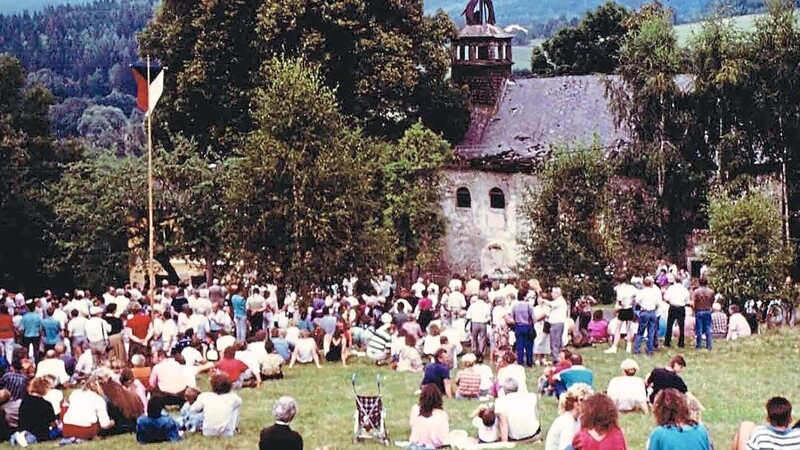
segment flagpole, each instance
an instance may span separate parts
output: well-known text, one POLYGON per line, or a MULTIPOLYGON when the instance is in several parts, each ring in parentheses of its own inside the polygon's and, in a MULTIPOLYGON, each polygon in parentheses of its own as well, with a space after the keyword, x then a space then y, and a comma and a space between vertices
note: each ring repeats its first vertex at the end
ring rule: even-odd
MULTIPOLYGON (((154 258, 154 218, 153 195, 153 158, 152 135, 152 117, 153 105, 150 105, 148 100, 147 124, 148 144, 148 222, 149 232, 148 251, 149 255, 148 262, 149 292, 150 301, 154 303, 155 285, 154 258)), ((146 56, 147 72, 147 84, 149 88, 151 82, 150 63, 150 56, 146 56)))

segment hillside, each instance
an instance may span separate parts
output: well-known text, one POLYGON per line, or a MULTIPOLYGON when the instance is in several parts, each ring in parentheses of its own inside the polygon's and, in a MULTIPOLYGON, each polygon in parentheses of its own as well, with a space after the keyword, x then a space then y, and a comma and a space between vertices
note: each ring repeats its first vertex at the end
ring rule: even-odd
POLYGON ((20 13, 24 11, 32 12, 36 12, 41 10, 48 6, 56 6, 66 4, 81 4, 90 2, 90 0, 27 0, 23 1, 13 0, 0 0, 0 14, 11 14, 20 13))
MULTIPOLYGON (((493 0, 499 25, 520 24, 527 25, 549 21, 562 16, 567 18, 582 17, 587 11, 595 9, 607 0, 539 0, 535 2, 528 0, 493 0)), ((706 17, 715 0, 663 0, 662 3, 676 11, 676 21, 682 23, 699 21, 706 17)), ((464 0, 425 0, 425 8, 429 13, 439 9, 445 10, 460 26, 465 20, 460 15, 468 1, 464 0)), ((735 14, 744 14, 748 12, 758 12, 763 8, 764 0, 736 0, 735 14)), ((617 0, 617 2, 629 8, 638 8, 650 1, 646 0, 617 0)))

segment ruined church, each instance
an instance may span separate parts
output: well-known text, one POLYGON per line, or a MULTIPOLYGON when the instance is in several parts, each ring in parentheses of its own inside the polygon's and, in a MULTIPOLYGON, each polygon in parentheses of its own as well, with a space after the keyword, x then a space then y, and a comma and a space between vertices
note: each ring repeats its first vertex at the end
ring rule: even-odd
POLYGON ((465 10, 467 24, 451 43, 452 82, 469 88, 471 107, 471 125, 464 139, 455 149, 458 163, 446 169, 441 204, 448 226, 443 245, 443 262, 450 272, 497 276, 512 274, 524 265, 519 247, 530 227, 518 211, 528 189, 536 185, 535 163, 548 155, 555 145, 578 142, 593 143, 596 139, 607 152, 624 146, 627 136, 615 128, 602 81, 598 76, 574 76, 516 79, 512 75, 512 37, 493 23, 493 11, 482 0, 478 11, 465 10))

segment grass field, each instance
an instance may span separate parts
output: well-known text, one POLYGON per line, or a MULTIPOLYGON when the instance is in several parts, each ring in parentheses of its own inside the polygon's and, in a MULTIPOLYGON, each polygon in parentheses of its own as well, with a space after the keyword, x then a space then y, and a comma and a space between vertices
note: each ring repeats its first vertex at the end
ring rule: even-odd
MULTIPOLYGON (((339 364, 325 364, 322 369, 306 366, 285 370, 285 380, 265 383, 261 388, 240 391, 244 403, 240 426, 242 434, 230 439, 211 439, 196 435, 190 436, 185 442, 161 448, 201 449, 222 448, 227 449, 256 448, 260 429, 271 422, 271 405, 280 395, 293 395, 299 402, 299 412, 292 425, 303 435, 307 450, 326 444, 335 449, 376 449, 384 447, 373 444, 352 444, 352 434, 354 403, 349 379, 352 373, 357 374, 359 393, 367 395, 375 391, 375 374, 382 376, 384 400, 388 410, 388 429, 393 440, 408 439, 408 412, 416 400, 413 393, 421 379, 421 374, 397 373, 370 365, 363 360, 353 360, 350 367, 344 368, 339 364)), ((687 349, 683 352, 688 362, 684 378, 690 389, 706 407, 703 418, 718 449, 730 448, 731 439, 739 422, 743 420, 763 421, 764 403, 771 395, 787 396, 800 410, 800 377, 797 372, 800 365, 800 330, 787 330, 740 341, 715 343, 714 351, 687 349)), ((623 352, 607 356, 600 347, 582 350, 586 365, 595 372, 595 390, 604 390, 611 378, 617 375, 619 363, 629 355, 623 352)), ((623 415, 621 423, 631 449, 643 449, 654 424, 651 415, 623 415)), ((476 402, 447 400, 444 406, 450 417, 451 429, 465 429, 475 433, 469 425, 468 414, 475 406, 476 402)), ((130 435, 80 445, 74 448, 99 449, 126 449, 141 448, 130 435)), ((663 351, 652 357, 637 356, 644 377, 653 367, 664 365, 673 352, 663 351)), ((542 429, 545 433, 557 412, 556 401, 550 397, 541 402, 542 429)), ((533 389, 539 371, 531 369, 528 373, 528 386, 533 389)), ((543 448, 542 442, 517 448, 543 448)), ((204 376, 201 385, 208 386, 204 376)))

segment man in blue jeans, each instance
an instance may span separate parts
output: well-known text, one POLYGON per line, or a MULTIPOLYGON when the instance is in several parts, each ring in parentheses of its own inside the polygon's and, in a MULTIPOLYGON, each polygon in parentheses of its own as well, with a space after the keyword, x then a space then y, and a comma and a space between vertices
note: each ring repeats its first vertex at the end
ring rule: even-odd
POLYGON ((640 353, 641 344, 645 331, 647 335, 646 351, 649 356, 653 353, 658 332, 658 322, 657 313, 658 307, 662 300, 661 290, 655 285, 653 277, 649 276, 643 280, 643 287, 636 296, 636 301, 639 306, 640 311, 638 321, 638 327, 633 349, 633 353, 636 354, 640 353))
POLYGON ((715 293, 712 289, 708 287, 708 282, 705 277, 701 277, 699 281, 699 287, 692 292, 691 299, 691 304, 695 310, 696 326, 696 349, 701 348, 702 337, 705 333, 706 341, 706 349, 711 351, 712 345, 712 326, 711 311, 714 301, 715 293))

